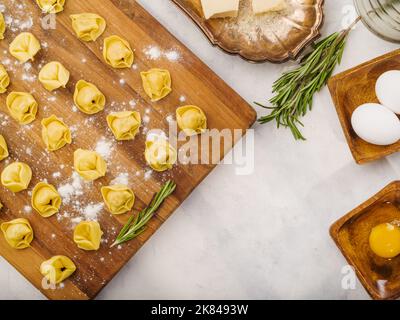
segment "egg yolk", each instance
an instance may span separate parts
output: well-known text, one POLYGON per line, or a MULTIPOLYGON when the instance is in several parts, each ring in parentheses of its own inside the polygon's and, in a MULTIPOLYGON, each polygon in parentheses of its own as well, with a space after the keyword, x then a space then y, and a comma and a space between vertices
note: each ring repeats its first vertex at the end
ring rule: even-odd
POLYGON ((377 226, 372 229, 370 234, 369 241, 370 247, 373 252, 380 257, 389 259, 395 257, 400 254, 400 228, 392 224, 388 223, 384 223, 377 226))

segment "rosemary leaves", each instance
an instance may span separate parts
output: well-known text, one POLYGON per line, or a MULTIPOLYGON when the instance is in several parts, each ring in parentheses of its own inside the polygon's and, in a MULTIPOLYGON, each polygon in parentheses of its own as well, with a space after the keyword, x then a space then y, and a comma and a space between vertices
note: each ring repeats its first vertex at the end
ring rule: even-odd
POLYGON ((274 97, 269 101, 272 106, 266 106, 256 102, 256 104, 271 111, 269 115, 261 117, 258 121, 262 124, 275 120, 278 127, 282 126, 290 129, 293 135, 296 140, 306 140, 300 131, 299 126, 304 126, 300 120, 308 111, 312 109, 314 94, 323 88, 332 74, 336 66, 340 64, 346 42, 347 37, 350 31, 360 19, 359 17, 350 27, 340 32, 334 33, 314 45, 313 50, 302 59, 299 67, 291 71, 284 73, 273 85, 273 89, 274 97))
POLYGON ((175 191, 176 185, 171 179, 166 183, 165 183, 158 193, 154 196, 149 206, 147 207, 136 215, 131 217, 121 230, 112 246, 118 245, 131 240, 135 238, 145 231, 147 224, 164 201, 167 198, 175 191))

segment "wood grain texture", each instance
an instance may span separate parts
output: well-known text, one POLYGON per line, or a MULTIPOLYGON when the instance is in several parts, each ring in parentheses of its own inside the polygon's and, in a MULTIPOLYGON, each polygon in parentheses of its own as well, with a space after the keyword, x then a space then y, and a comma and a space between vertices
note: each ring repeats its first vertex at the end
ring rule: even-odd
MULTIPOLYGON (((134 1, 125 0, 87 1, 71 0, 66 1, 65 11, 57 15, 57 26, 55 30, 43 30, 38 19, 43 15, 33 1, 27 1, 23 10, 14 6, 15 1, 5 0, 6 15, 22 21, 32 16, 34 24, 30 31, 45 45, 31 65, 20 66, 7 52, 8 45, 21 30, 17 27, 8 29, 5 39, 0 44, 2 61, 10 74, 12 84, 8 91, 30 91, 39 103, 38 117, 32 125, 22 127, 9 117, 5 105, 6 94, 0 95, 0 114, 1 132, 7 140, 10 151, 10 158, 0 163, 0 171, 8 163, 15 160, 23 161, 29 164, 33 171, 33 178, 28 191, 14 194, 0 186, 0 198, 5 206, 0 215, 0 222, 22 217, 29 219, 34 230, 35 238, 30 249, 18 251, 11 249, 0 234, 0 254, 50 299, 92 299, 130 259, 194 189, 211 171, 216 165, 185 165, 179 164, 167 173, 152 173, 149 179, 143 178, 147 167, 143 156, 146 137, 145 129, 159 128, 167 132, 168 128, 167 115, 173 115, 182 95, 186 96, 186 103, 201 106, 207 115, 210 129, 248 129, 256 119, 256 112, 190 51, 175 38, 155 19, 134 1), (112 143, 113 152, 106 177, 89 184, 84 184, 79 204, 72 201, 63 204, 60 213, 46 220, 34 212, 26 213, 23 208, 30 204, 30 191, 37 182, 45 179, 57 187, 69 181, 73 171, 73 151, 78 148, 93 149, 101 138, 114 141, 111 133, 107 128, 105 116, 112 111, 131 109, 128 102, 136 100, 135 110, 149 117, 149 121, 134 141, 112 143), (118 248, 108 248, 129 215, 114 216, 103 210, 98 218, 104 233, 103 242, 99 251, 87 252, 78 249, 72 240, 71 218, 78 216, 83 205, 102 203, 100 187, 106 185, 121 173, 129 173, 129 183, 136 195, 134 214, 145 207, 164 182, 172 177, 177 183, 177 190, 165 203, 150 222, 145 233, 136 239, 118 248), (136 69, 116 70, 104 64, 101 50, 103 38, 113 34, 120 35, 127 39, 135 50, 136 69), (40 120, 54 113, 63 119, 67 124, 75 129, 73 143, 54 153, 47 153, 42 142, 40 120), (42 277, 39 271, 41 262, 57 254, 67 255, 77 264, 77 272, 60 287, 54 290, 42 288, 42 277), (97 85, 107 98, 105 111, 90 117, 74 109, 72 98, 75 83, 81 78, 97 85), (152 103, 143 91, 139 72, 154 67, 170 69, 173 81, 173 93, 158 103, 152 103), (85 43, 78 40, 72 30, 69 15, 83 12, 91 12, 101 14, 108 23, 105 33, 95 42, 85 43), (54 60, 59 61, 72 73, 68 87, 52 94, 47 92, 33 76, 38 74, 41 65, 54 60), (149 59, 144 52, 150 46, 158 46, 161 51, 176 50, 180 55, 179 61, 171 61, 163 57, 156 60, 149 59)), ((237 135, 231 144, 223 144, 223 152, 217 157, 222 158, 241 137, 237 135)))
MULTIPOLYGON (((275 63, 282 63, 292 59, 296 59, 306 47, 320 36, 320 29, 323 24, 324 18, 323 5, 325 0, 315 0, 293 1, 288 2, 290 8, 289 12, 282 13, 269 22, 267 18, 261 25, 268 24, 267 27, 273 30, 267 36, 264 34, 256 38, 253 36, 249 39, 248 34, 259 33, 258 29, 247 33, 244 28, 235 29, 230 26, 235 19, 212 19, 206 20, 203 14, 200 0, 172 0, 180 8, 195 22, 208 38, 212 44, 217 46, 227 53, 237 55, 248 61, 260 63, 268 61, 275 63), (278 32, 274 31, 273 25, 279 26, 278 32), (282 30, 287 30, 287 32, 282 34, 282 30)), ((250 0, 242 0, 239 16, 243 13, 245 6, 251 6, 250 0)), ((255 20, 249 17, 248 21, 255 20)))
POLYGON ((396 50, 392 52, 367 62, 333 77, 329 81, 328 85, 344 133, 352 154, 355 160, 359 164, 364 164, 387 156, 400 150, 400 141, 392 145, 386 146, 379 146, 368 143, 357 136, 351 125, 351 115, 357 107, 365 103, 379 103, 375 93, 375 84, 380 75, 389 70, 400 70, 400 50, 396 50))
POLYGON ((331 226, 330 233, 335 242, 345 257, 349 264, 353 266, 359 279, 372 298, 381 300, 386 299, 395 299, 400 297, 400 257, 398 256, 392 259, 387 259, 381 258, 374 254, 370 248, 369 243, 369 237, 371 229, 377 225, 384 223, 389 223, 400 219, 400 181, 394 181, 378 193, 343 217, 336 222, 331 226))

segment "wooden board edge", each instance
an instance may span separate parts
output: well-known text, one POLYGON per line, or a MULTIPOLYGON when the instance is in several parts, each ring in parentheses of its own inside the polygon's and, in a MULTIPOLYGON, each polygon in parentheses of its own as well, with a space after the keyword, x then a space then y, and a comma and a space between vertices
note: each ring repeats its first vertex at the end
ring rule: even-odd
POLYGON ((400 49, 395 49, 397 50, 392 51, 377 57, 358 65, 354 67, 339 73, 331 77, 330 80, 337 82, 353 73, 358 71, 361 69, 374 64, 382 60, 388 59, 394 57, 392 56, 400 55, 400 49))
POLYGON ((355 149, 350 135, 345 125, 344 121, 344 114, 343 114, 338 102, 337 95, 337 88, 338 80, 334 78, 330 78, 328 82, 328 87, 338 118, 341 127, 345 137, 345 139, 349 148, 353 158, 357 164, 364 164, 363 160, 355 149))
MULTIPOLYGON (((126 263, 119 268, 115 273, 111 275, 110 279, 96 292, 94 296, 89 298, 91 300, 95 299, 98 295, 115 277, 130 261, 143 247, 161 227, 186 200, 194 191, 212 172, 218 165, 213 165, 211 169, 204 175, 202 176, 197 185, 192 188, 189 191, 186 197, 179 204, 175 205, 173 209, 166 218, 165 220, 158 220, 159 224, 156 229, 152 232, 146 235, 146 237, 141 240, 141 244, 138 250, 129 256, 126 263)), ((238 143, 244 138, 247 132, 252 126, 246 129, 243 135, 236 141, 234 143, 231 148, 226 151, 226 153, 221 156, 220 161, 222 161, 228 153, 232 151, 232 150, 236 145, 238 143)))

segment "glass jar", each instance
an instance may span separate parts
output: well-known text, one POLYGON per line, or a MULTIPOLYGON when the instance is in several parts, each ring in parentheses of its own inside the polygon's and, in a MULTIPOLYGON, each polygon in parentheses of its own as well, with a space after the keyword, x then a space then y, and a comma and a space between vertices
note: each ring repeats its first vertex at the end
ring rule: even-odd
POLYGON ((400 0, 354 0, 358 13, 361 17, 363 22, 367 28, 377 35, 385 40, 393 42, 400 43, 400 0))

